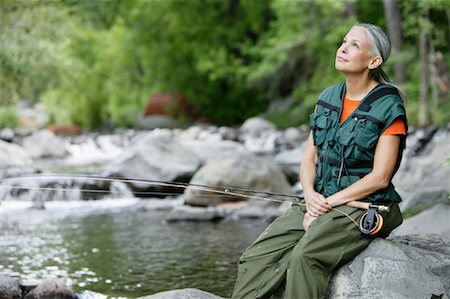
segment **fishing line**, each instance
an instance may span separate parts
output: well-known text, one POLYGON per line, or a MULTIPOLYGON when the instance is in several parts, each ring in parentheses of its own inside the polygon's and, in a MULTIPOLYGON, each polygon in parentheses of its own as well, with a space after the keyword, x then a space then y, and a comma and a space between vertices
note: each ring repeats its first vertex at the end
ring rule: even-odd
MULTIPOLYGON (((221 186, 214 186, 180 182, 168 182, 156 180, 133 179, 129 179, 110 177, 104 177, 88 175, 47 174, 43 175, 23 176, 12 178, 0 179, 0 183, 14 180, 31 179, 46 179, 50 178, 67 179, 89 179, 97 181, 119 182, 133 184, 147 184, 161 187, 189 189, 193 190, 202 191, 220 194, 215 196, 222 196, 224 195, 250 199, 256 199, 274 202, 295 204, 301 206, 306 206, 306 203, 302 203, 304 197, 280 193, 254 190, 242 188, 221 186), (270 198, 246 194, 245 193, 263 194, 264 195, 297 199, 297 201, 270 198)), ((356 222, 349 214, 337 208, 331 209, 345 216, 353 222, 363 234, 367 234, 367 212, 361 218, 360 223, 356 222)), ((382 217, 377 213, 375 208, 371 208, 372 212, 375 216, 375 230, 369 229, 369 234, 371 235, 376 233, 380 230, 383 223, 382 217)), ((56 191, 59 190, 74 190, 70 189, 53 187, 36 187, 26 188, 26 186, 5 186, 12 189, 23 189, 56 191)), ((112 191, 105 190, 77 189, 73 191, 100 193, 109 193, 112 191)), ((173 195, 174 193, 147 191, 143 192, 132 192, 135 194, 146 194, 173 195)), ((198 196, 214 196, 212 195, 203 195, 199 194, 198 196)), ((178 192, 176 195, 180 195, 178 192)))

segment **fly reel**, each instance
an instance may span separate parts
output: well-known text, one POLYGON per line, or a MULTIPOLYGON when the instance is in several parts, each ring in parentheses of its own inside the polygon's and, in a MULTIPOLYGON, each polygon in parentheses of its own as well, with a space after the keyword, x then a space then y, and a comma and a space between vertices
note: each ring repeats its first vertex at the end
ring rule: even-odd
POLYGON ((359 229, 363 235, 372 236, 378 233, 381 229, 384 221, 382 216, 378 213, 378 210, 381 210, 380 206, 374 205, 370 205, 366 212, 361 216, 359 223, 359 229))

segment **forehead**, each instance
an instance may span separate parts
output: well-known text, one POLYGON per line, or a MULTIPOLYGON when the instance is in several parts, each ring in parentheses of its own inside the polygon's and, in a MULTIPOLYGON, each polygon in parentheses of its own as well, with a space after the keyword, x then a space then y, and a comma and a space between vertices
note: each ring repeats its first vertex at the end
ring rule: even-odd
POLYGON ((353 26, 350 31, 346 34, 345 38, 348 40, 353 40, 361 42, 363 44, 369 45, 370 44, 370 40, 367 32, 363 27, 357 26, 353 26))

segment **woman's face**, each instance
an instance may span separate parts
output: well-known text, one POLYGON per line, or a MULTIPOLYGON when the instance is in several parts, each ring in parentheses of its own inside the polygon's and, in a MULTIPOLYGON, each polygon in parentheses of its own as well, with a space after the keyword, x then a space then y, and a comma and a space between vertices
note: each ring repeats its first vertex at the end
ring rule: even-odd
POLYGON ((371 44, 366 30, 362 27, 354 26, 347 34, 344 38, 341 45, 336 52, 335 68, 344 73, 352 74, 363 73, 369 69, 375 68, 373 64, 374 60, 371 56, 371 44))

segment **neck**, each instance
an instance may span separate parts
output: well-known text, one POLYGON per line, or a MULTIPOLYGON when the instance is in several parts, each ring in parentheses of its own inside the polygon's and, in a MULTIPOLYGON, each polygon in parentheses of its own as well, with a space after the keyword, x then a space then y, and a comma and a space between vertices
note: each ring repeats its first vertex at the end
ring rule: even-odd
POLYGON ((356 75, 346 74, 346 96, 351 99, 360 100, 364 98, 372 89, 376 87, 379 83, 368 76, 361 76, 361 74, 356 75))

